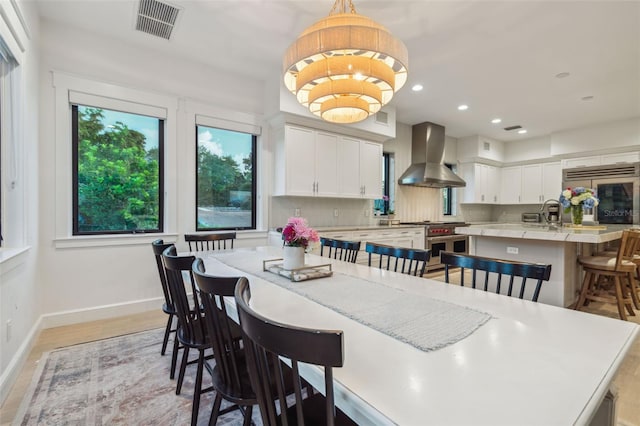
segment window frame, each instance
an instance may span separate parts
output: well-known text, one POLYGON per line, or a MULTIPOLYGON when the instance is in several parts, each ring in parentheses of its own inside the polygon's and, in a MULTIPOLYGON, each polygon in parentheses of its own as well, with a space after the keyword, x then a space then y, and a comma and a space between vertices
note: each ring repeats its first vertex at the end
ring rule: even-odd
POLYGON ((150 243, 159 237, 169 241, 178 238, 178 200, 176 176, 180 157, 183 153, 177 149, 177 130, 179 101, 177 97, 140 90, 80 77, 57 71, 52 71, 52 84, 54 96, 55 184, 55 202, 53 206, 54 226, 53 244, 55 248, 65 249, 70 248, 133 245, 150 243), (71 102, 78 102, 82 104, 155 116, 165 120, 164 161, 164 231, 160 233, 72 235, 72 198, 73 186, 72 181, 71 102))
MULTIPOLYGON (((161 118, 155 117, 159 121, 158 130, 158 228, 150 229, 112 230, 90 231, 80 231, 78 222, 79 212, 79 188, 78 184, 79 156, 78 150, 79 146, 79 137, 78 106, 89 107, 111 111, 115 111, 114 109, 89 105, 82 105, 77 102, 70 102, 72 123, 71 127, 72 141, 72 183, 73 187, 72 192, 72 236, 88 236, 121 234, 162 233, 164 230, 164 183, 165 179, 164 166, 164 161, 165 119, 161 118)), ((130 114, 141 115, 137 113, 133 113, 126 111, 117 111, 130 114)))
MULTIPOLYGON (((446 187, 442 189, 442 200, 443 206, 442 211, 444 216, 454 216, 453 208, 454 204, 453 198, 454 196, 454 192, 452 187, 446 187), (445 198, 445 193, 447 194, 445 198)), ((454 165, 449 163, 443 164, 451 170, 454 171, 454 165)))
POLYGON ((257 224, 257 205, 258 201, 257 186, 258 167, 257 160, 257 151, 258 145, 257 143, 258 135, 251 132, 221 128, 200 123, 196 120, 195 129, 195 164, 194 168, 195 186, 195 198, 194 211, 195 215, 194 220, 196 232, 206 232, 232 230, 240 231, 243 230, 256 230, 257 224), (250 135, 252 140, 251 142, 252 180, 251 190, 252 194, 251 221, 251 227, 200 228, 198 226, 198 203, 199 195, 198 190, 199 186, 198 181, 199 177, 198 172, 198 163, 199 159, 198 146, 198 127, 204 127, 211 128, 250 135))

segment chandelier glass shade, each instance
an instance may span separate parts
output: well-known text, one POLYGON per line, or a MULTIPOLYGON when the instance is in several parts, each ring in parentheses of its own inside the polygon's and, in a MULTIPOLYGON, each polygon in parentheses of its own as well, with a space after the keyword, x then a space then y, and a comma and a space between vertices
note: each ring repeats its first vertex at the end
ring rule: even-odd
POLYGON ((285 85, 310 112, 329 122, 340 123, 352 123, 361 121, 380 110, 407 81, 408 54, 406 46, 381 25, 366 17, 356 13, 351 0, 336 0, 330 15, 306 29, 286 51, 283 62, 285 85))

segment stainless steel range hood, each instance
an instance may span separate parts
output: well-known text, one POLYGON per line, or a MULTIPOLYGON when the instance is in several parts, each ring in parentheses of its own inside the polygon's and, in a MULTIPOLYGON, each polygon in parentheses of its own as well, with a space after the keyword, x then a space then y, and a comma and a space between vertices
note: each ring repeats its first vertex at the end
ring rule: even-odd
POLYGON ((428 122, 412 126, 412 164, 402 175, 399 180, 399 184, 406 185, 436 188, 455 187, 463 187, 467 184, 443 164, 444 159, 445 137, 445 129, 443 126, 428 122))

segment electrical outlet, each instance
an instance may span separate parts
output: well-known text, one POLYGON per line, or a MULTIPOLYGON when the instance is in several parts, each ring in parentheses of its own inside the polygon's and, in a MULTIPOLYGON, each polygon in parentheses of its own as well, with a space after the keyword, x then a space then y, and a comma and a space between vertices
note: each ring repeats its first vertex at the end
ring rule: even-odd
POLYGON ((300 217, 301 213, 301 212, 300 208, 295 208, 294 215, 296 217, 300 217))
POLYGON ((338 217, 339 215, 339 211, 338 209, 334 209, 334 217, 338 217))
POLYGON ((365 209, 364 211, 364 215, 365 217, 369 217, 370 215, 370 211, 369 209, 365 209))
POLYGON ((519 250, 518 247, 514 247, 508 246, 506 250, 508 254, 518 254, 519 250))
POLYGON ((12 336, 12 319, 8 319, 6 323, 6 339, 8 343, 11 340, 12 336))

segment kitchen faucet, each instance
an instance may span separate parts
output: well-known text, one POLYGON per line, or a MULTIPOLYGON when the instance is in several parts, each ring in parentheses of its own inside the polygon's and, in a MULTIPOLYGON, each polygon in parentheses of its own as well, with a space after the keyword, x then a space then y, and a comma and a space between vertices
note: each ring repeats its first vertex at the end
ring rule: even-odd
POLYGON ((559 200, 553 199, 547 199, 542 205, 540 209, 540 213, 542 214, 544 218, 546 223, 552 226, 562 226, 562 216, 560 213, 560 208, 561 208, 559 200), (553 211, 550 208, 547 215, 544 211, 547 204, 555 204, 557 210, 553 211))

